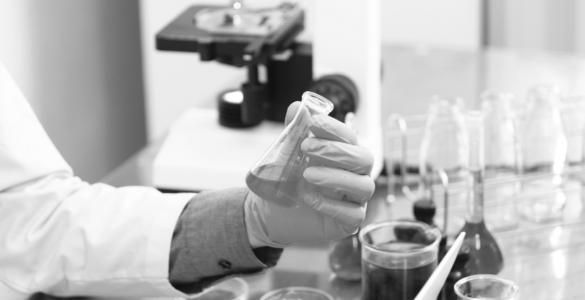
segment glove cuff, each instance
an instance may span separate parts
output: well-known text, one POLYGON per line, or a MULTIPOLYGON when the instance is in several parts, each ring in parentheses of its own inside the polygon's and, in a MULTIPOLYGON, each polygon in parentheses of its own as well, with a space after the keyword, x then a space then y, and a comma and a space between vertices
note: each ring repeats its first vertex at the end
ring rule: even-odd
POLYGON ((266 247, 266 246, 276 248, 285 248, 291 244, 278 242, 271 240, 267 232, 265 221, 258 205, 262 205, 263 200, 253 193, 250 190, 246 196, 244 207, 245 215, 245 221, 248 237, 250 244, 253 248, 266 247))

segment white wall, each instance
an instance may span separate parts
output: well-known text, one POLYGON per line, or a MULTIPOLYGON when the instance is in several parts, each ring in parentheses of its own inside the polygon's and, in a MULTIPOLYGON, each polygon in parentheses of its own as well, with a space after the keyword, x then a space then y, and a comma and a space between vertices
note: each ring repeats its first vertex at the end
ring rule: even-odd
POLYGON ((580 54, 585 54, 585 1, 577 1, 576 3, 575 14, 574 18, 576 23, 575 22, 575 27, 576 49, 580 54))
POLYGON ((519 49, 532 49, 567 52, 584 51, 585 37, 585 5, 583 0, 489 0, 488 4, 490 13, 488 26, 489 30, 488 46, 505 47, 519 49))
MULTIPOLYGON (((191 4, 227 4, 228 0, 175 0, 171 1, 141 0, 141 14, 145 85, 147 104, 148 135, 150 140, 157 138, 165 132, 170 124, 186 109, 193 106, 215 106, 215 97, 221 90, 238 86, 244 79, 244 71, 215 63, 200 63, 197 54, 156 51, 154 41, 156 32, 191 4)), ((382 0, 382 35, 385 43, 397 43, 420 44, 452 48, 479 48, 480 26, 479 0, 382 0)), ((312 11, 315 0, 304 0, 299 2, 306 8, 308 16, 306 24, 308 28, 303 37, 309 40, 311 36, 310 29, 313 17, 312 11)), ((246 5, 273 5, 281 1, 257 0, 244 1, 246 5)), ((351 33, 340 33, 339 37, 351 42, 351 33)), ((340 0, 321 0, 334 2, 340 0)))
POLYGON ((448 48, 467 49, 476 49, 480 46, 481 38, 481 0, 387 0, 382 2, 382 32, 383 40, 388 43, 419 44, 448 48))
MULTIPOLYGON (((7 68, 23 90, 29 91, 32 90, 35 82, 33 55, 34 47, 33 49, 32 35, 27 33, 32 32, 32 24, 28 18, 31 8, 32 1, 24 1, 17 3, 16 1, 0 0, 0 59, 7 68)), ((30 103, 37 108, 40 103, 30 103)), ((28 99, 31 102, 37 99, 28 99)))
POLYGON ((100 178, 145 144, 145 126, 141 68, 140 42, 137 0, 116 1, 92 0, 59 0, 45 1, 23 0, 0 0, 0 57, 21 88, 56 145, 77 173, 86 180, 94 181, 100 178))

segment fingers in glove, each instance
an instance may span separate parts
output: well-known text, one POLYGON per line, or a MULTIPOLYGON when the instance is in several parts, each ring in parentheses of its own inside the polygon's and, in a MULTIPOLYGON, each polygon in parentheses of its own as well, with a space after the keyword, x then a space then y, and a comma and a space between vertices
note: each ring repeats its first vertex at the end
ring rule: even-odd
POLYGON ((338 168, 361 174, 369 174, 372 168, 374 159, 372 153, 367 148, 342 142, 334 141, 318 138, 306 138, 301 145, 301 150, 311 158, 311 165, 318 165, 327 166, 333 168, 338 168))
POLYGON ((351 225, 346 224, 338 222, 336 219, 331 218, 328 216, 323 216, 328 219, 324 223, 324 231, 327 235, 327 236, 331 237, 331 240, 337 240, 351 235, 356 233, 360 228, 361 224, 351 225))
MULTIPOLYGON (((329 116, 323 115, 314 115, 312 118, 312 123, 311 130, 315 136, 325 139, 353 144, 357 144, 357 137, 354 131, 347 125, 329 116)), ((299 109, 301 102, 297 101, 291 103, 287 109, 285 120, 285 125, 287 125, 293 120, 299 109)))
POLYGON ((323 115, 314 115, 311 130, 315 136, 320 138, 329 140, 342 142, 355 145, 357 144, 357 137, 354 131, 347 125, 331 117, 323 115))
POLYGON ((288 106, 287 111, 285 117, 285 123, 284 121, 285 126, 289 124, 294 118, 298 110, 301 103, 300 101, 295 101, 288 106))
POLYGON ((365 206, 360 205, 347 201, 343 201, 326 197, 323 193, 313 193, 314 197, 303 197, 303 200, 306 205, 322 214, 332 218, 345 228, 356 228, 360 226, 365 217, 365 206))
POLYGON ((340 202, 351 202, 358 205, 362 205, 368 201, 373 195, 375 188, 374 181, 368 175, 360 175, 350 172, 332 168, 311 166, 304 171, 303 176, 307 182, 311 185, 310 189, 332 199, 336 199, 340 202))

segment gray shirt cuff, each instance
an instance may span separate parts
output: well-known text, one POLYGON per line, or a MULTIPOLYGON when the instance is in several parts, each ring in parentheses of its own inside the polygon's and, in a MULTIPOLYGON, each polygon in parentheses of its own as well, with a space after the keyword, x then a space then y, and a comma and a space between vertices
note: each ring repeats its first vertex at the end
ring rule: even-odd
POLYGON ((283 250, 267 247, 252 249, 249 242, 244 219, 244 203, 248 190, 244 188, 230 189, 200 193, 192 198, 179 218, 172 238, 169 268, 169 280, 174 287, 186 293, 193 293, 198 292, 215 281, 229 275, 252 273, 260 271, 267 267, 275 265, 283 250))

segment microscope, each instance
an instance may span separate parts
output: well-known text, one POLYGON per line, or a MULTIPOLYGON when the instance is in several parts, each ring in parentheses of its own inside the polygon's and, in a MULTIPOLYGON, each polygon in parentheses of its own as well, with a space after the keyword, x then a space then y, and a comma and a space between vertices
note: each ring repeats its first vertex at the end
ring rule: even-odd
POLYGON ((168 51, 197 52, 201 61, 212 61, 246 70, 247 79, 239 88, 222 92, 218 97, 219 123, 227 127, 247 127, 257 125, 264 120, 283 122, 287 106, 304 91, 309 90, 322 93, 333 101, 336 109, 332 114, 343 120, 346 114, 355 110, 358 99, 357 89, 352 80, 341 74, 332 74, 319 80, 313 81, 313 70, 312 49, 310 44, 295 42, 296 37, 304 30, 305 12, 296 4, 285 2, 275 7, 256 9, 249 9, 243 6, 242 1, 231 1, 230 6, 195 5, 188 8, 173 20, 155 36, 157 50, 168 51))
POLYGON ((227 5, 194 5, 187 8, 156 34, 156 48, 161 51, 196 52, 201 61, 218 63, 239 68, 246 74, 246 79, 239 87, 221 92, 217 98, 217 116, 213 125, 208 117, 189 111, 176 122, 156 158, 153 167, 153 183, 159 188, 175 190, 200 190, 240 185, 248 169, 280 133, 287 108, 293 101, 300 100, 300 95, 307 90, 320 94, 334 103, 334 110, 331 115, 341 121, 345 121, 348 114, 353 115, 352 126, 357 132, 361 142, 375 153, 376 161, 373 175, 378 175, 382 166, 382 144, 380 114, 381 61, 380 57, 379 0, 357 1, 316 0, 307 2, 304 7, 286 2, 272 7, 246 8, 241 1, 232 1, 227 5), (305 29, 306 11, 311 11, 317 20, 308 27, 313 36, 312 43, 300 42, 296 39, 305 29), (193 153, 184 140, 192 138, 212 139, 207 149, 200 143, 192 147, 193 153), (221 182, 210 178, 222 178, 221 182), (347 41, 346 34, 353 36, 347 41))

